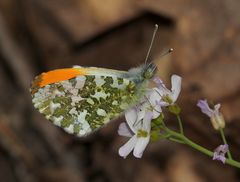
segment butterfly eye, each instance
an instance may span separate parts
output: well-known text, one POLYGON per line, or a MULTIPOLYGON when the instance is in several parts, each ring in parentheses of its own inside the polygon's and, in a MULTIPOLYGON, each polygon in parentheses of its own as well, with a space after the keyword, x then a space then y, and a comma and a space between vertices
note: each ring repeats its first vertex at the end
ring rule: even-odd
POLYGON ((155 75, 156 69, 156 65, 152 63, 150 63, 146 68, 144 71, 143 76, 145 79, 150 79, 155 75))

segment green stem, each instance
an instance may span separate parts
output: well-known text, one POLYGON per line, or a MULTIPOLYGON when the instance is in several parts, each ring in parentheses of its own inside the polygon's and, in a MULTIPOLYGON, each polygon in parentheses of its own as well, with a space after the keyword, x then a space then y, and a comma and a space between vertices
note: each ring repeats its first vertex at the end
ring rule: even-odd
POLYGON ((183 144, 185 144, 185 142, 181 140, 175 138, 169 137, 168 139, 175 142, 183 144))
MULTIPOLYGON (((228 145, 227 142, 224 132, 222 128, 219 129, 221 137, 225 145, 228 145)), ((232 159, 232 156, 229 149, 227 152, 227 154, 229 159, 232 159)))
MULTIPOLYGON (((183 141, 185 144, 189 146, 202 153, 203 153, 212 158, 214 154, 213 152, 197 144, 189 139, 185 136, 170 129, 166 127, 161 128, 165 130, 165 131, 173 136, 179 140, 183 141)), ((236 161, 231 158, 227 158, 225 162, 225 163, 235 167, 240 168, 240 162, 236 161)))
POLYGON ((184 134, 183 127, 180 116, 178 115, 176 115, 178 121, 180 132, 183 136, 184 134))

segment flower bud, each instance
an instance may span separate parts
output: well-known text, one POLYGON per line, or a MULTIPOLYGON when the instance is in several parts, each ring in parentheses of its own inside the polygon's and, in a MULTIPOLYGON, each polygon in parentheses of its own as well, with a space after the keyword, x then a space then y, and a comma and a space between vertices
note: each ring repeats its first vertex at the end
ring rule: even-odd
POLYGON ((214 107, 212 110, 209 106, 207 102, 207 100, 199 100, 197 105, 201 110, 201 111, 209 117, 213 126, 213 128, 217 130, 222 129, 225 127, 225 121, 223 116, 220 112, 219 110, 221 105, 219 104, 214 105, 214 107))
POLYGON ((225 126, 225 121, 223 115, 220 113, 216 115, 213 115, 210 119, 212 124, 215 130, 216 128, 216 130, 223 129, 225 126))

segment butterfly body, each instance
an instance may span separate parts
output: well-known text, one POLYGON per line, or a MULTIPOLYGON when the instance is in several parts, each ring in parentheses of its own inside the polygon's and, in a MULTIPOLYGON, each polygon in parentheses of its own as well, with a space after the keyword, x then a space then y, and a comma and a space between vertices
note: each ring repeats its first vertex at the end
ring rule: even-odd
POLYGON ((154 75, 156 67, 154 64, 149 64, 132 69, 128 71, 120 71, 108 69, 91 67, 78 67, 50 71, 37 76, 33 82, 31 88, 32 99, 34 106, 41 113, 54 124, 64 129, 66 132, 80 136, 86 136, 120 115, 127 109, 140 101, 146 91, 149 80, 154 75))

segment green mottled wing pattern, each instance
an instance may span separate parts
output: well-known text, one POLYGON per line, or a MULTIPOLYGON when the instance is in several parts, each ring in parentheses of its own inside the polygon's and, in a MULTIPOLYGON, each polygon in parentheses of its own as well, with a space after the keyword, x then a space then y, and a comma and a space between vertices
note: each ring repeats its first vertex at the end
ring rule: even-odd
POLYGON ((47 85, 39 89, 34 93, 32 94, 34 106, 50 120, 54 124, 62 128, 69 133, 78 135, 79 136, 84 136, 96 130, 121 114, 125 110, 137 102, 137 100, 142 94, 140 90, 142 90, 143 84, 139 86, 135 82, 128 79, 116 76, 84 75, 85 76, 80 76, 67 80, 47 85))

